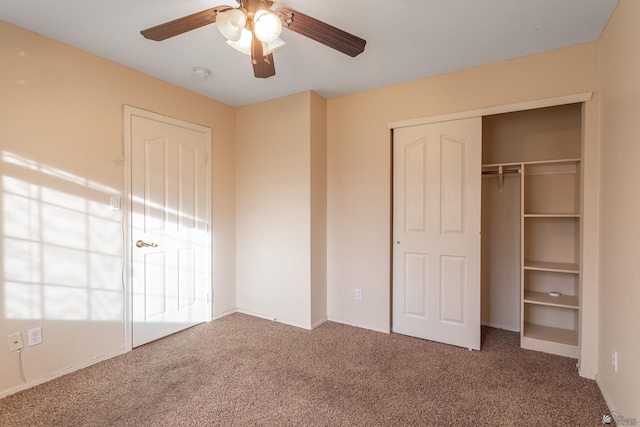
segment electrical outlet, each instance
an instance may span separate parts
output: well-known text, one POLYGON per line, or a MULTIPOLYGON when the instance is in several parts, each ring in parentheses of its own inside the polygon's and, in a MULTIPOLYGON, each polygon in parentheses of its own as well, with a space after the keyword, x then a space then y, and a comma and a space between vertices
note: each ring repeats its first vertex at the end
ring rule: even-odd
POLYGON ((612 363, 614 371, 615 372, 619 371, 618 370, 618 357, 617 352, 614 348, 613 350, 612 357, 612 363))
POLYGON ((7 336, 9 351, 12 352, 19 350, 23 348, 23 342, 22 337, 20 332, 16 332, 7 336))
POLYGON ((362 300, 362 290, 360 289, 356 289, 355 292, 355 299, 359 301, 362 300))
POLYGON ((28 346, 32 346, 34 345, 41 344, 42 342, 42 329, 41 327, 37 327, 28 330, 28 346))

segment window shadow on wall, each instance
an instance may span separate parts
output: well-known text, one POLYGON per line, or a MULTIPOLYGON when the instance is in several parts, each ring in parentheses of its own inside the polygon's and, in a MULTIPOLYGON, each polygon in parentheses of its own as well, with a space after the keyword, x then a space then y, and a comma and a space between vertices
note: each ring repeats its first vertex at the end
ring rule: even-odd
POLYGON ((20 320, 34 319, 76 321, 122 321, 123 315, 122 247, 123 237, 121 212, 109 211, 109 195, 120 195, 117 190, 4 150, 1 154, 1 175, 2 195, 0 206, 2 214, 0 256, 2 260, 1 271, 3 282, 0 318, 20 320))

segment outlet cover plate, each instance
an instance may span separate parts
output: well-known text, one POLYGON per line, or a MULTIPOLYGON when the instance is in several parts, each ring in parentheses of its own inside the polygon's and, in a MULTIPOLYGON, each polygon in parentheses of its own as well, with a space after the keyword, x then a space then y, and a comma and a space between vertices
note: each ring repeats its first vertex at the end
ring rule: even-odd
POLYGON ((19 350, 23 348, 23 342, 22 337, 20 332, 16 332, 7 336, 9 351, 12 352, 19 350))
POLYGON ((34 345, 41 344, 42 342, 42 329, 41 327, 37 327, 28 330, 28 346, 32 346, 34 345))

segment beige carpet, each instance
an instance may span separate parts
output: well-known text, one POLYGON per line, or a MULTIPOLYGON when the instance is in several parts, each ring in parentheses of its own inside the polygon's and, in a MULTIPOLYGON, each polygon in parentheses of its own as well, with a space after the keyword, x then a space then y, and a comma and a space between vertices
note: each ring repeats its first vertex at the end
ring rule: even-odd
POLYGON ((389 335, 329 322, 312 331, 308 331, 240 314, 234 314, 138 348, 131 352, 0 400, 0 426, 243 426, 247 425, 286 426, 444 426, 511 425, 597 426, 608 409, 595 382, 579 377, 573 359, 519 349, 519 334, 483 327, 482 351, 478 352, 394 334, 389 335))

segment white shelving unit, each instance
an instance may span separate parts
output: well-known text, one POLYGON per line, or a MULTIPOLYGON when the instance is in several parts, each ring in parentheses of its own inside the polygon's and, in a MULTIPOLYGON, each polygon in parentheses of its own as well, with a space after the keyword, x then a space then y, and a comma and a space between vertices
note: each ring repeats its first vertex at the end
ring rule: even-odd
POLYGON ((522 259, 521 289, 522 295, 521 318, 521 346, 528 349, 537 350, 574 358, 579 358, 578 334, 580 302, 579 298, 580 266, 578 261, 580 256, 580 159, 573 158, 540 162, 523 163, 522 195, 521 255, 522 259))
POLYGON ((483 321, 485 325, 520 331, 521 347, 576 358, 580 356, 581 289, 582 277, 581 255, 582 201, 581 174, 583 118, 582 104, 566 105, 483 117, 483 152, 482 235, 482 269, 483 321))

